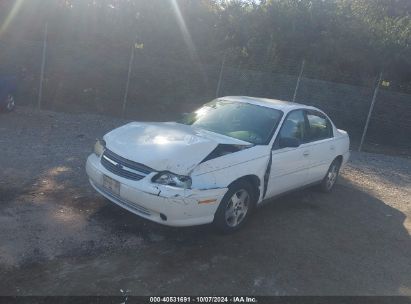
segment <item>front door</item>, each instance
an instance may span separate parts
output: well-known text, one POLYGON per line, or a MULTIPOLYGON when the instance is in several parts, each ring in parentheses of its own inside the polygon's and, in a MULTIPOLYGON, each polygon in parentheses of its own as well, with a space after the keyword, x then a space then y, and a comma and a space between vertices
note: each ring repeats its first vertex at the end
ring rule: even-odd
POLYGON ((273 145, 271 165, 270 173, 267 186, 267 190, 265 198, 269 198, 290 190, 303 186, 307 184, 309 168, 311 163, 311 151, 310 144, 305 143, 306 138, 307 124, 306 118, 303 110, 295 110, 288 114, 282 125, 279 133, 273 145), (300 142, 300 146, 296 147, 290 147, 282 148, 280 144, 282 138, 294 138, 300 142))

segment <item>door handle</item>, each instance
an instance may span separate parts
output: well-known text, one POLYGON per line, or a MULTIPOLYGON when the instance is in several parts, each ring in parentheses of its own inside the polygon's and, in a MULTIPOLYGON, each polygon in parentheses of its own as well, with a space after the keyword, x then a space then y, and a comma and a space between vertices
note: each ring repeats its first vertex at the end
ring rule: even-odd
POLYGON ((306 157, 310 155, 309 151, 304 151, 303 153, 303 157, 304 156, 306 157))
POLYGON ((333 144, 331 147, 330 145, 330 150, 334 151, 335 150, 335 146, 333 144))

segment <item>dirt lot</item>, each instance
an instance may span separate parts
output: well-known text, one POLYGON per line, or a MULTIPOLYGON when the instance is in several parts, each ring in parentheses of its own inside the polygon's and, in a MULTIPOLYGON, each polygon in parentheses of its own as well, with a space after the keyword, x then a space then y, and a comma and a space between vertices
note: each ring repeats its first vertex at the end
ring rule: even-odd
POLYGON ((96 138, 125 121, 100 116, 65 114, 20 108, 14 113, 0 117, 0 295, 121 295, 120 289, 131 294, 244 294, 269 295, 411 295, 411 160, 368 153, 353 153, 352 160, 331 194, 322 194, 310 188, 278 199, 257 210, 246 228, 231 236, 219 236, 208 226, 189 228, 170 228, 151 223, 121 209, 95 193, 88 184, 84 169, 85 160, 96 138))

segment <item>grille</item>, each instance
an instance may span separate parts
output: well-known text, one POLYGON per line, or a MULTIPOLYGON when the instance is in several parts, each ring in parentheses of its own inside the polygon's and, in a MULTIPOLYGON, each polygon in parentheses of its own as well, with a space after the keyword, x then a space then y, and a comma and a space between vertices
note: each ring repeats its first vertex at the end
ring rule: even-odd
POLYGON ((101 163, 106 169, 115 174, 122 177, 133 180, 140 180, 146 176, 154 170, 142 164, 131 161, 124 158, 107 149, 106 149, 101 158, 101 163))

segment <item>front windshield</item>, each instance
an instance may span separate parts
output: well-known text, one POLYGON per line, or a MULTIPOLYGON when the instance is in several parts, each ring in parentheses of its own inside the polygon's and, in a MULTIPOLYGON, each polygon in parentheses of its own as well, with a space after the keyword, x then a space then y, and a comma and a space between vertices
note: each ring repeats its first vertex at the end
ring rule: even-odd
POLYGON ((195 126, 203 129, 259 145, 268 143, 283 114, 281 111, 266 107, 246 103, 220 100, 214 100, 196 111, 189 114, 183 119, 182 123, 195 126))

